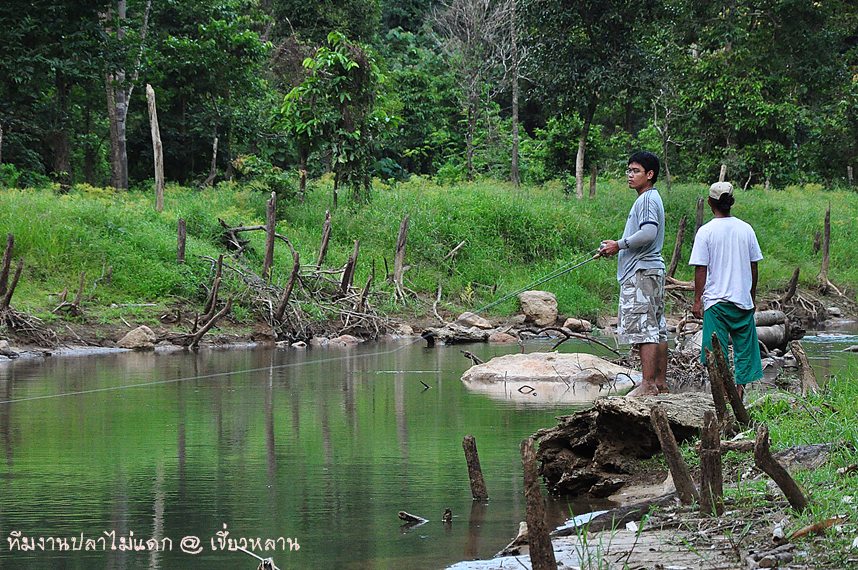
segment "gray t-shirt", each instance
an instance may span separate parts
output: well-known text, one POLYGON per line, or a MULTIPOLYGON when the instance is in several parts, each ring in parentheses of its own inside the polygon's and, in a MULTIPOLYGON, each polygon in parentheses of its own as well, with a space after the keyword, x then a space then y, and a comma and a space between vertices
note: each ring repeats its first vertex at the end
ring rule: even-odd
POLYGON ((654 224, 657 229, 656 238, 650 243, 638 248, 621 249, 618 254, 617 280, 622 283, 638 269, 665 269, 665 264, 661 255, 664 239, 664 207, 657 189, 653 188, 638 195, 629 213, 622 238, 627 238, 636 233, 639 229, 648 224, 654 224))

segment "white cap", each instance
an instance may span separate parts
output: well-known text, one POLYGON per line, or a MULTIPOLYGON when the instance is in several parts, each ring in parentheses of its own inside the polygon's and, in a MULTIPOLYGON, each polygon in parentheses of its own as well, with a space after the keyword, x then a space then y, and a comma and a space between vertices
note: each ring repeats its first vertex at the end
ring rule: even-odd
POLYGON ((726 194, 732 196, 733 192, 733 187, 731 183, 727 182, 716 182, 710 186, 709 193, 709 197, 714 200, 718 200, 723 194, 726 194))

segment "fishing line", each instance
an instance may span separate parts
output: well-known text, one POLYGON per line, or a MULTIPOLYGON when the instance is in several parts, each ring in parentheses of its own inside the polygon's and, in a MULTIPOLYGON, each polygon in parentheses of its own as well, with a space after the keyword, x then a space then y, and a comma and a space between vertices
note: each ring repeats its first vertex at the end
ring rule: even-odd
POLYGON ((586 254, 586 258, 578 258, 568 263, 538 279, 472 312, 478 314, 503 302, 515 296, 524 291, 558 277, 601 257, 598 249, 586 254))
POLYGON ((14 399, 0 401, 1 405, 40 400, 54 399, 69 396, 75 396, 122 390, 126 389, 179 383, 191 380, 197 380, 221 377, 233 375, 260 372, 288 368, 296 368, 308 365, 349 360, 357 360, 369 357, 389 355, 405 349, 418 342, 424 341, 421 337, 417 338, 394 349, 364 354, 343 356, 310 361, 288 363, 257 368, 222 372, 208 374, 133 384, 76 391, 14 399))

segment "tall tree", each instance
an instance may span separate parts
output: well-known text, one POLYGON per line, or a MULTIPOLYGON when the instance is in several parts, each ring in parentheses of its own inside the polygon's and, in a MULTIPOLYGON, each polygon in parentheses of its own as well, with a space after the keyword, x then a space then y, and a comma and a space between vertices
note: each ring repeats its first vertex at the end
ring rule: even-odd
POLYGON ((466 166, 468 180, 474 179, 474 152, 475 136, 484 97, 490 100, 504 88, 512 52, 510 30, 512 25, 513 5, 512 0, 443 0, 432 14, 433 27, 441 39, 441 44, 450 64, 458 76, 462 104, 466 120, 466 166))
POLYGON ((531 55, 528 59, 528 74, 536 83, 533 95, 560 112, 574 112, 581 118, 583 126, 579 134, 576 161, 576 195, 583 198, 584 164, 587 137, 598 107, 620 97, 628 97, 630 91, 649 89, 656 71, 647 57, 644 40, 649 30, 657 26, 656 2, 652 0, 584 0, 573 2, 561 0, 520 0, 523 20, 531 55))

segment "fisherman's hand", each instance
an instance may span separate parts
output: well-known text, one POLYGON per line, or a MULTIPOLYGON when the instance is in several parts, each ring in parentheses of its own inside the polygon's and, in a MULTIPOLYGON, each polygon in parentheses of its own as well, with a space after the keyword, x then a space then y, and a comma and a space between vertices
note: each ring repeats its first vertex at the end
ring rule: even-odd
POLYGON ((694 317, 698 319, 703 319, 703 305, 701 299, 696 299, 691 309, 691 312, 694 317))
POLYGON ((601 243, 599 250, 599 254, 603 257, 608 257, 616 255, 620 249, 617 241, 611 240, 606 240, 601 243))

